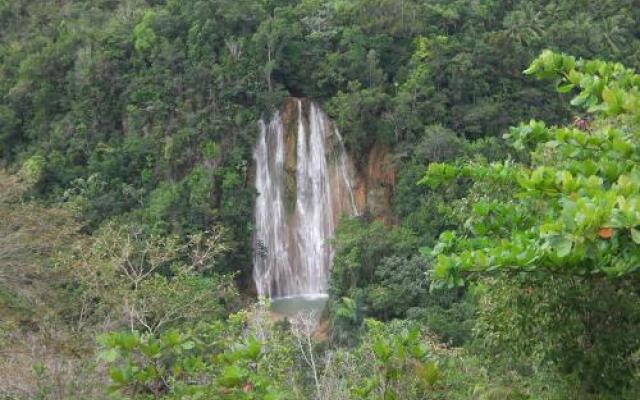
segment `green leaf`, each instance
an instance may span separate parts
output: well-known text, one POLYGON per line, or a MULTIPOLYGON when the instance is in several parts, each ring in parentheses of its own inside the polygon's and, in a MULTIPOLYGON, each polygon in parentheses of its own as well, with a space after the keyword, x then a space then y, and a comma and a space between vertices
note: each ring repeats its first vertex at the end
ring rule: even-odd
POLYGON ((432 362, 428 362, 424 367, 424 372, 423 379, 425 380, 427 384, 431 385, 435 384, 439 377, 439 372, 437 366, 432 362))
POLYGON ((261 344, 256 338, 252 338, 247 342, 246 349, 246 354, 249 359, 253 360, 257 360, 261 352, 261 348, 262 348, 261 344))
POLYGON ((571 91, 575 86, 574 84, 570 83, 566 83, 558 86, 556 90, 560 93, 567 93, 571 91))
POLYGON ((186 350, 190 350, 194 348, 195 347, 195 343, 192 341, 186 341, 181 345, 182 349, 186 350))
POLYGON ((376 341, 373 345, 373 351, 377 358, 383 361, 387 361, 391 355, 391 349, 388 343, 384 341, 376 341))
POLYGON ((631 235, 632 239, 635 244, 640 244, 640 230, 636 229, 637 228, 633 228, 629 231, 631 231, 631 235))
POLYGON ((166 333, 161 337, 161 339, 165 345, 171 347, 179 345, 181 341, 181 337, 180 332, 176 331, 170 331, 166 333))
POLYGON ((226 387, 231 387, 238 386, 243 381, 245 374, 246 376, 246 371, 242 368, 236 365, 232 365, 225 368, 219 378, 219 383, 226 387))
POLYGON ((129 382, 127 381, 129 380, 126 373, 123 370, 115 368, 111 368, 109 372, 110 379, 115 383, 120 385, 124 385, 129 382))
POLYGON ((116 348, 113 348, 103 351, 98 354, 98 359, 104 361, 108 363, 113 363, 119 356, 119 352, 116 348))
POLYGON ((430 258, 433 254, 433 248, 429 247, 421 247, 420 249, 419 247, 419 252, 422 256, 426 258, 430 258))
POLYGON ((557 256, 561 258, 563 258, 569 255, 571 251, 573 245, 572 241, 565 237, 564 237, 559 240, 558 241, 555 246, 557 250, 557 256))

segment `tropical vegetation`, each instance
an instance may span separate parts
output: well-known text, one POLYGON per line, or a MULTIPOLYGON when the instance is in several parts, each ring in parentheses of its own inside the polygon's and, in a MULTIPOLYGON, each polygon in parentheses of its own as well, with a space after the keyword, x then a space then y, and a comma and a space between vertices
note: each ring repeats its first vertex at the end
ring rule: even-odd
POLYGON ((640 9, 634 0, 573 1, 563 0, 181 0, 0 0, 0 399, 634 399, 640 387, 640 296, 640 74, 640 9), (274 321, 267 305, 256 298, 252 278, 254 206, 252 151, 257 135, 257 121, 273 114, 288 97, 314 98, 337 124, 357 170, 367 170, 371 148, 385 148, 394 169, 384 219, 372 209, 342 220, 335 233, 328 306, 318 329, 314 314, 274 321))

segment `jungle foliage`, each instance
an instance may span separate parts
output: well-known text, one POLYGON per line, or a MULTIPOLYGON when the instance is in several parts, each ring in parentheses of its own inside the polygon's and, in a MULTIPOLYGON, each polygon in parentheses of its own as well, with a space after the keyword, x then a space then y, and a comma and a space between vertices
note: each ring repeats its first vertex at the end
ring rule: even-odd
POLYGON ((637 285, 640 237, 638 146, 640 98, 640 8, 635 0, 572 1, 564 0, 0 0, 0 360, 0 398, 340 399, 632 399, 639 388, 640 312, 637 285), (361 217, 343 220, 337 230, 325 335, 315 335, 312 315, 275 323, 254 298, 251 277, 253 215, 252 152, 259 118, 269 116, 289 96, 316 99, 337 124, 359 171, 367 168, 367 154, 377 144, 389 149, 396 173, 386 221, 364 209, 361 217))

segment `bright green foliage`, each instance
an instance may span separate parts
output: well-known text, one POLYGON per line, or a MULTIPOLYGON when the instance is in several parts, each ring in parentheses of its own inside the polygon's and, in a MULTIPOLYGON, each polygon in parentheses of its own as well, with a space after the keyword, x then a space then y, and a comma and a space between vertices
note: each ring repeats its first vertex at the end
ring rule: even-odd
POLYGON ((432 164, 421 183, 438 185, 460 176, 476 181, 476 191, 463 230, 443 234, 432 254, 437 260, 434 275, 440 282, 453 287, 464 283, 463 276, 472 272, 486 272, 496 270, 525 271, 542 270, 581 275, 600 274, 615 278, 635 273, 640 261, 638 227, 640 223, 639 200, 640 184, 636 114, 635 98, 640 78, 619 65, 601 62, 576 61, 572 58, 544 52, 528 71, 543 76, 557 76, 561 79, 579 75, 581 91, 575 101, 598 115, 619 115, 616 119, 599 118, 584 127, 548 127, 538 121, 512 129, 507 137, 516 147, 532 149, 529 155, 531 164, 507 162, 489 164, 479 163, 462 165, 432 164), (609 91, 619 91, 626 105, 618 107, 609 103, 609 91), (478 186, 489 187, 494 193, 482 193, 478 186))
POLYGON ((146 11, 142 20, 138 25, 136 25, 133 31, 134 35, 134 47, 138 52, 144 53, 150 49, 154 44, 154 42, 158 39, 153 29, 153 25, 155 17, 154 13, 151 11, 146 11))
POLYGON ((561 54, 557 54, 547 50, 538 57, 524 73, 542 79, 558 79, 557 90, 562 93, 570 92, 575 88, 579 89, 579 94, 571 101, 571 105, 587 108, 589 112, 599 112, 607 116, 613 116, 621 114, 629 114, 638 116, 640 112, 640 75, 636 74, 634 70, 625 68, 622 64, 607 62, 599 60, 580 60, 576 61, 574 57, 561 54))
POLYGON ((636 285, 637 266, 640 260, 638 227, 640 223, 640 181, 637 145, 639 128, 634 100, 638 89, 636 75, 616 64, 578 59, 545 51, 528 71, 543 77, 560 79, 560 88, 570 76, 580 74, 578 102, 593 113, 593 119, 576 119, 575 126, 553 127, 534 121, 512 129, 505 137, 519 151, 526 153, 521 159, 490 163, 484 161, 431 164, 421 183, 435 188, 454 181, 471 182, 467 194, 452 204, 462 218, 456 229, 443 232, 434 248, 424 248, 423 253, 434 262, 432 286, 453 288, 473 279, 479 301, 475 328, 476 344, 493 357, 504 357, 510 368, 551 366, 577 385, 572 391, 579 398, 602 395, 618 397, 635 383, 636 357, 640 336, 628 332, 636 332, 640 323, 636 285), (611 107, 606 90, 620 90, 623 103, 631 106, 611 107))
POLYGON ((45 159, 40 155, 34 155, 25 161, 22 167, 21 173, 27 182, 33 185, 38 183, 42 178, 44 173, 44 169, 45 159))
POLYGON ((261 340, 249 335, 243 340, 238 339, 248 316, 240 314, 233 317, 225 323, 201 324, 195 328, 184 332, 169 330, 157 335, 126 332, 109 333, 100 337, 101 351, 98 358, 110 366, 109 374, 113 391, 119 391, 128 398, 141 399, 145 398, 192 399, 220 399, 273 400, 290 398, 273 368, 286 371, 290 366, 284 359, 282 365, 272 365, 269 352, 279 350, 277 339, 261 340))
POLYGON ((452 390, 457 378, 450 375, 456 370, 449 368, 448 361, 449 353, 444 349, 438 349, 424 331, 420 329, 419 325, 408 321, 395 321, 388 323, 383 323, 367 318, 362 331, 362 341, 356 346, 349 348, 335 348, 325 352, 324 370, 321 383, 322 389, 320 399, 430 399, 467 398, 464 393, 459 396, 452 390))
POLYGON ((437 382, 439 375, 438 367, 434 362, 429 360, 429 356, 426 346, 422 343, 419 330, 415 328, 405 329, 398 333, 390 335, 379 322, 368 320, 367 325, 368 330, 366 340, 374 356, 372 370, 376 371, 360 385, 352 387, 352 396, 356 399, 371 399, 392 400, 401 399, 409 393, 415 396, 428 392, 429 388, 437 382))

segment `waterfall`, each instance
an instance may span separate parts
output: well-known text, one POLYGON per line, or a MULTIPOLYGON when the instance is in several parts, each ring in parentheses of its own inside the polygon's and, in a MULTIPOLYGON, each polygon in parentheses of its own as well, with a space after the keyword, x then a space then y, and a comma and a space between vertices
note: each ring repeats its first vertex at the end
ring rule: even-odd
POLYGON ((254 152, 256 167, 255 183, 258 194, 255 207, 254 264, 254 277, 259 296, 273 298, 319 295, 326 294, 329 270, 333 255, 333 249, 329 242, 339 218, 346 214, 353 215, 357 213, 351 182, 352 168, 338 132, 329 119, 315 103, 294 99, 268 121, 259 121, 259 136, 254 152))

